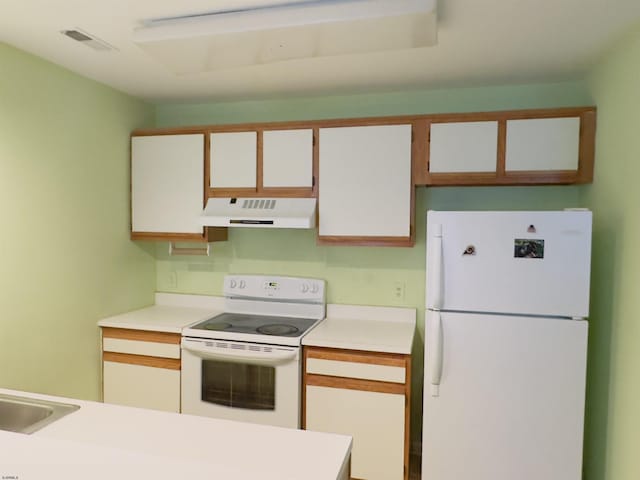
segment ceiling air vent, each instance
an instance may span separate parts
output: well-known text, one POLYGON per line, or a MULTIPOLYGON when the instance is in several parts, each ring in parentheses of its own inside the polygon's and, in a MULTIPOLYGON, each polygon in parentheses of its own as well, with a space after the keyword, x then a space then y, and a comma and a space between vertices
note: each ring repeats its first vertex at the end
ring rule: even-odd
POLYGON ((62 34, 93 49, 97 51, 108 51, 117 50, 115 47, 102 40, 83 31, 79 29, 75 29, 71 30, 65 30, 61 31, 62 34))

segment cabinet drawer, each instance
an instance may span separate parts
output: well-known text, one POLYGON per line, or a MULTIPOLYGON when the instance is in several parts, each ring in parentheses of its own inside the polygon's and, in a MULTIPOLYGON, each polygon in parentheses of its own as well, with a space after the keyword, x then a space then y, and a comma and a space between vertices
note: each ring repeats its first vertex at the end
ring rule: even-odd
POLYGON ((179 359, 181 354, 180 344, 172 344, 151 342, 116 338, 103 338, 103 351, 110 352, 157 357, 179 359))
POLYGON ((129 406, 175 412, 180 412, 180 371, 141 365, 136 365, 117 362, 105 361, 103 365, 104 402, 129 406))
POLYGON ((390 382, 404 384, 406 377, 406 371, 404 367, 355 362, 344 361, 314 358, 308 358, 306 364, 306 372, 314 374, 377 381, 390 382))

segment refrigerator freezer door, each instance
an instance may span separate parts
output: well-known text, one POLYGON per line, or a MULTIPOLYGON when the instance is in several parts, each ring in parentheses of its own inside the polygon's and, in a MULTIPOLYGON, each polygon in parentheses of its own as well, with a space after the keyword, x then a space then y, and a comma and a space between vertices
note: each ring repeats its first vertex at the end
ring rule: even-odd
POLYGON ((587 317, 589 308, 589 282, 591 246, 591 211, 517 212, 443 212, 429 211, 427 218, 427 307, 446 310, 576 317, 587 317))
MULTIPOLYGON (((423 478, 442 480, 474 479, 479 480, 581 480, 587 336, 588 322, 552 318, 454 313, 441 312, 440 317, 442 332, 442 374, 438 396, 432 396, 425 387, 423 419, 423 478)), ((426 311, 426 341, 437 327, 434 312, 426 311)), ((425 358, 426 386, 430 385, 431 362, 436 360, 427 349, 425 358)))

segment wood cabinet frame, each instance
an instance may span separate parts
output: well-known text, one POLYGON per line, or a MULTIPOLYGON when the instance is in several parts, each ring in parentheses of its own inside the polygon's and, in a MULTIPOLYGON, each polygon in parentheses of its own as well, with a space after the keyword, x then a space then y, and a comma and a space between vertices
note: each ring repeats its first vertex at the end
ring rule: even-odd
POLYGON ((436 186, 495 185, 536 185, 589 183, 593 181, 595 147, 596 107, 577 107, 570 108, 542 109, 431 115, 420 121, 419 135, 426 137, 420 141, 425 150, 419 152, 418 168, 414 172, 414 184, 419 185, 436 186), (507 120, 558 118, 579 117, 580 123, 578 169, 551 171, 547 170, 533 171, 506 171, 507 120), (496 172, 429 173, 429 163, 430 125, 436 123, 476 122, 497 120, 498 124, 496 172))
MULTIPOLYGON (((148 240, 171 241, 196 242, 207 242, 226 241, 228 238, 228 228, 220 227, 203 227, 202 233, 148 232, 137 232, 133 231, 132 213, 133 203, 133 179, 131 174, 132 170, 132 144, 131 140, 135 137, 150 136, 169 135, 193 133, 202 133, 198 131, 190 132, 185 132, 167 129, 161 129, 157 130, 137 130, 132 132, 129 144, 129 188, 130 236, 131 240, 148 240)), ((206 207, 206 202, 208 198, 208 193, 205 187, 208 186, 207 165, 209 156, 208 149, 208 135, 204 135, 205 145, 203 153, 203 169, 205 181, 206 182, 203 186, 203 201, 202 208, 206 207)))
POLYGON ((316 149, 317 139, 317 130, 307 125, 298 126, 292 125, 288 122, 284 128, 280 123, 265 124, 234 125, 214 127, 208 127, 205 131, 205 188, 208 192, 208 198, 221 197, 225 198, 232 197, 269 197, 273 198, 284 197, 290 197, 313 198, 317 197, 316 167, 317 163, 316 149), (264 187, 263 182, 263 135, 265 131, 280 130, 300 130, 309 129, 313 130, 312 153, 312 187, 264 187), (256 188, 210 188, 210 153, 211 149, 210 138, 210 133, 231 133, 234 132, 257 132, 256 169, 256 188))
POLYGON ((111 362, 180 371, 181 369, 181 358, 172 358, 126 353, 121 353, 109 351, 105 351, 104 340, 106 338, 146 342, 163 344, 180 345, 181 339, 181 333, 175 333, 131 329, 112 327, 101 327, 101 353, 102 357, 101 362, 101 390, 102 398, 104 398, 104 362, 111 362))
POLYGON ((303 351, 303 369, 301 421, 301 428, 306 430, 306 386, 319 386, 324 387, 404 395, 405 401, 404 437, 404 480, 409 479, 410 427, 411 375, 411 355, 351 350, 320 347, 312 347, 304 346, 303 351), (307 358, 313 358, 346 362, 363 363, 387 366, 403 367, 405 371, 405 380, 404 384, 389 382, 378 381, 314 374, 307 374, 307 358))
MULTIPOLYGON (((319 175, 319 128, 412 124, 411 164, 412 186, 478 186, 576 184, 593 182, 595 147, 596 107, 581 107, 443 114, 410 115, 378 117, 217 125, 206 125, 186 127, 136 130, 131 136, 190 134, 196 133, 205 135, 204 162, 203 208, 209 197, 318 197, 319 175), (576 171, 505 171, 507 120, 526 119, 560 118, 579 117, 580 122, 578 167, 576 171), (434 123, 461 122, 473 122, 478 121, 498 121, 496 172, 429 173, 430 125, 434 123), (297 129, 313 129, 312 188, 264 188, 263 183, 263 132, 270 130, 292 130, 297 129), (256 174, 256 188, 242 188, 230 189, 210 188, 210 134, 215 133, 257 131, 256 174)), ((344 236, 318 236, 317 244, 324 245, 403 246, 410 247, 415 244, 415 188, 411 188, 410 233, 408 237, 344 236)), ((132 232, 132 240, 198 241, 223 241, 227 239, 227 228, 210 227, 203 229, 202 235, 188 234, 132 232)))

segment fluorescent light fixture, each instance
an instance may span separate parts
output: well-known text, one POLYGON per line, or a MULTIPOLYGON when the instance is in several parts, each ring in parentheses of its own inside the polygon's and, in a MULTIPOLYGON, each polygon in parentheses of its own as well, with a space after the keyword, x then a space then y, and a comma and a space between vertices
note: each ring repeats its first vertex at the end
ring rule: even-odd
POLYGON ((305 58, 332 56, 431 46, 436 44, 436 0, 314 0, 239 10, 216 12, 180 17, 147 20, 133 32, 133 41, 176 74, 194 74, 222 69, 305 58))

